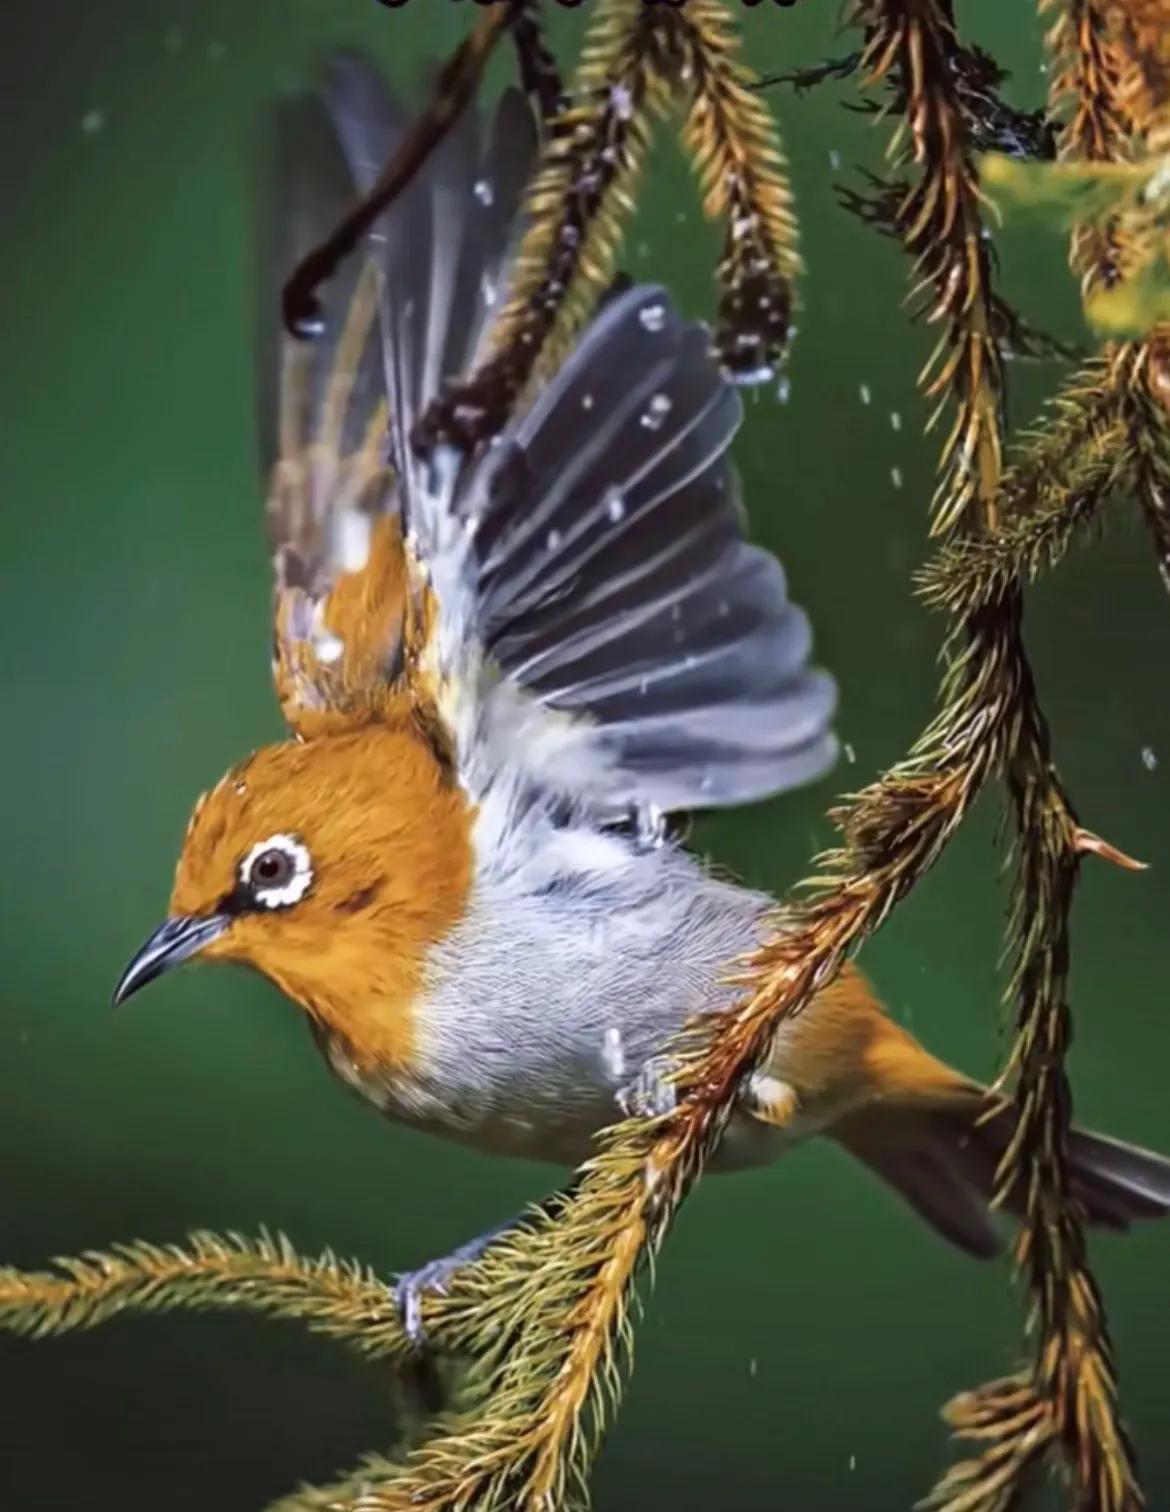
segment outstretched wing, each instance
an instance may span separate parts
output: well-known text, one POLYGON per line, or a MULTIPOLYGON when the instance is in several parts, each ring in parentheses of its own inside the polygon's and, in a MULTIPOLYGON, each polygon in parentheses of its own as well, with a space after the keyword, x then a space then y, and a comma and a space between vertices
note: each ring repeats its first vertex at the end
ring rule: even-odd
MULTIPOLYGON (((410 429, 441 383, 472 363, 502 281, 534 141, 521 99, 506 94, 487 138, 470 115, 457 127, 369 238, 370 272, 354 272, 341 309, 329 311, 327 376, 312 386, 318 355, 294 357, 310 375, 299 459, 326 445, 326 457, 290 471, 284 450, 276 466, 308 488, 298 512, 276 507, 281 550, 294 546, 304 597, 296 630, 319 635, 299 697, 337 707, 373 682, 402 678, 446 723, 463 780, 477 797, 501 780, 608 817, 746 802, 808 781, 833 763, 834 684, 811 666, 808 618, 787 598, 783 572, 773 556, 745 542, 738 483, 727 452, 742 415, 738 396, 716 367, 705 328, 684 322, 659 287, 635 287, 608 300, 557 373, 482 457, 467 467, 442 451, 423 464, 409 450, 410 429), (429 604, 424 643, 401 664, 403 625, 422 598, 429 604), (366 442, 380 414, 389 416, 390 452, 374 474, 366 442), (388 623, 351 609, 380 602, 388 623), (368 348, 381 347, 381 387, 368 348), (283 522, 308 521, 301 540, 283 522), (321 653, 342 669, 333 684, 321 653)), ((374 73, 352 58, 334 65, 326 101, 353 185, 365 189, 389 156, 403 123, 374 73)))
POLYGON ((806 614, 788 600, 783 572, 774 557, 744 540, 739 486, 727 452, 741 419, 741 400, 713 362, 706 328, 682 321, 663 289, 640 285, 605 305, 552 381, 476 467, 453 483, 436 467, 436 485, 417 500, 410 527, 431 570, 440 608, 436 662, 446 710, 475 787, 485 786, 503 760, 531 766, 534 780, 611 812, 645 807, 671 810, 741 803, 792 787, 824 772, 836 755, 830 724, 836 698, 832 679, 810 668, 811 634, 806 614))

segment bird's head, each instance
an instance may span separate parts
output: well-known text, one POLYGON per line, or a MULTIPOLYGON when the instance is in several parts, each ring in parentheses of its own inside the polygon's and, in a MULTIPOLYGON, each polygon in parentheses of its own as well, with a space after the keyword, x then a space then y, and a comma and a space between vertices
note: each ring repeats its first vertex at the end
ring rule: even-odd
POLYGON ((412 997, 418 987, 427 951, 457 923, 465 911, 471 876, 471 817, 466 798, 416 729, 368 726, 355 732, 265 747, 226 774, 195 806, 179 858, 169 915, 131 961, 114 991, 118 1003, 185 959, 232 961, 257 969, 321 1022, 342 1032, 373 1059, 397 1059, 412 997))

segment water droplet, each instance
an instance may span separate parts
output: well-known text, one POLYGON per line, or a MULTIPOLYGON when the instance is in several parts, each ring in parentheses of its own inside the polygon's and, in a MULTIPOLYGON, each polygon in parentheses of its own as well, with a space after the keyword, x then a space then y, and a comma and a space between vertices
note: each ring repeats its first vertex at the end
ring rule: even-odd
POLYGON ((606 1071, 612 1080, 619 1081, 625 1076, 626 1064, 624 1044, 620 1028, 612 1025, 604 1031, 602 1046, 602 1061, 606 1071))
POLYGON ((610 94, 610 100, 617 117, 621 120, 629 120, 633 114, 633 101, 630 91, 625 85, 616 84, 611 87, 610 94))
POLYGON ((775 375, 774 368, 769 364, 764 364, 754 369, 740 372, 732 372, 727 375, 735 385, 741 387, 750 387, 757 386, 770 381, 775 375))
POLYGON ((324 630, 314 635, 313 642, 313 650, 318 661, 325 664, 332 664, 340 660, 344 652, 344 643, 340 638, 324 630))
POLYGON ((859 395, 862 404, 868 406, 871 402, 872 395, 869 385, 863 382, 859 387, 859 395))
POLYGON ((549 530, 546 539, 546 543, 548 550, 553 551, 557 549, 561 543, 562 539, 562 532, 558 529, 554 528, 549 530))
POLYGON ((902 424, 900 412, 893 410, 890 414, 890 424, 893 431, 900 432, 902 424))
POLYGON ((661 304, 647 305, 639 314, 639 320, 644 329, 653 333, 663 330, 666 320, 666 308, 661 304))
POLYGON ((1156 754, 1151 747, 1147 746, 1142 748, 1141 753, 1141 757, 1144 767, 1149 771, 1155 770, 1158 764, 1158 759, 1156 754))
POLYGON ((849 1457, 849 1465, 848 1467, 850 1471, 856 1471, 857 1459, 856 1454, 851 1454, 849 1457))
POLYGON ((100 109, 95 108, 86 112, 81 121, 81 131, 88 136, 92 136, 101 132, 106 124, 106 114, 100 109))
POLYGON ((843 746, 843 753, 847 762, 853 765, 856 761, 856 755, 854 747, 850 743, 846 742, 843 746))
POLYGON ((749 1375, 754 1378, 758 1375, 758 1360, 754 1357, 749 1360, 749 1375))
POLYGON ((789 377, 783 376, 779 381, 776 392, 776 396, 779 403, 784 404, 788 404, 791 394, 791 381, 789 377))
POLYGON ((829 150, 829 161, 831 168, 835 170, 840 169, 842 161, 840 151, 834 148, 829 150))
POLYGON ((895 488, 900 489, 903 485, 903 473, 899 466, 893 466, 890 470, 890 478, 892 483, 895 488))
POLYGON ((581 406, 584 411, 592 411, 595 402, 594 397, 591 393, 587 393, 582 397, 581 406))
POLYGON ((494 191, 493 186, 489 180, 481 178, 476 180, 473 186, 473 192, 476 199, 483 207, 490 207, 494 202, 494 191))
POLYGON ((672 407, 672 402, 668 396, 660 393, 651 398, 647 411, 641 416, 640 421, 643 428, 654 430, 660 429, 672 407))
POLYGON ((618 523, 626 516, 626 504, 622 495, 615 491, 610 494, 607 503, 607 515, 611 522, 618 523))

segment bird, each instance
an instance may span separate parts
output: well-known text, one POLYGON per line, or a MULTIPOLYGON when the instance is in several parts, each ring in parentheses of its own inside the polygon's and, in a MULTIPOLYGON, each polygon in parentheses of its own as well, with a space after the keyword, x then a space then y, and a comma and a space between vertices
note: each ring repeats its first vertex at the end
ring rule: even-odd
MULTIPOLYGON (((196 803, 182 844, 167 918, 132 958, 114 992, 119 1003, 183 961, 238 963, 260 972, 300 1008, 331 1072, 388 1119, 492 1153, 575 1166, 626 1112, 661 1112, 670 1099, 669 1040, 692 1017, 726 1011, 736 999, 733 968, 771 935, 774 900, 715 871, 687 847, 679 816, 752 803, 826 776, 837 759, 837 683, 814 663, 810 624, 774 555, 750 541, 731 445, 742 418, 741 396, 717 364, 707 328, 684 318, 663 286, 617 281, 554 369, 525 394, 502 433, 470 455, 411 443, 426 407, 482 359, 526 222, 525 195, 540 143, 525 97, 512 88, 464 114, 329 289, 317 341, 293 340, 276 323, 260 343, 260 426, 274 572, 273 679, 288 735, 239 761, 196 803)), ((977 1258, 1000 1252, 996 1173, 1019 1122, 1014 1102, 938 1060, 886 1012, 869 980, 851 963, 778 1030, 763 1062, 743 1081, 711 1170, 760 1166, 819 1135, 850 1151, 946 1240, 977 1258)), ((287 267, 377 178, 410 120, 372 63, 348 52, 330 59, 319 90, 285 101, 274 117, 269 255, 287 267)), ((1117 1229, 1170 1212, 1170 1160, 1127 1143, 1075 1128, 1068 1139, 1072 1192, 1089 1221, 1117 1229)), ((410 1338, 422 1341, 421 1302, 489 1243, 497 1229, 400 1278, 398 1296, 410 1338)), ((1024 1195, 1011 1189, 1001 1204, 1020 1216, 1024 1195)))

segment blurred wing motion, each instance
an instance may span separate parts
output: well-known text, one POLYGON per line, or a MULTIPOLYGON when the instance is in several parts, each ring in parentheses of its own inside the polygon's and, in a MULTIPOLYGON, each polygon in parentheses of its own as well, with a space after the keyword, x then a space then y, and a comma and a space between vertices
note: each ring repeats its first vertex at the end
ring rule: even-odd
MULTIPOLYGON (((741 419, 740 401, 711 358, 706 329, 682 322, 661 288, 639 286, 608 300, 556 374, 480 459, 466 465, 440 450, 424 464, 410 454, 410 429, 441 384, 473 363, 506 269, 535 143, 527 109, 516 94, 506 94, 486 135, 469 112, 369 238, 369 264, 334 291, 324 340, 308 349, 286 342, 269 513, 277 551, 277 679, 286 715, 302 733, 311 733, 315 710, 340 711, 396 683, 431 705, 447 731, 464 781, 477 797, 500 780, 592 810, 601 818, 747 802, 812 779, 833 763, 834 684, 809 666, 811 637, 806 615, 789 601, 776 559, 743 541, 742 507, 727 450, 741 419)), ((331 155, 342 198, 368 187, 391 153, 404 121, 369 68, 349 57, 334 63, 325 100, 334 134, 291 165, 290 208, 312 188, 311 169, 331 155)), ((300 246, 286 245, 289 260, 328 228, 340 191, 312 190, 323 210, 300 246)))
POLYGON ((281 329, 277 292, 284 278, 371 186, 411 124, 373 69, 360 58, 340 54, 331 60, 321 96, 285 101, 273 115, 269 176, 275 186, 275 213, 266 231, 260 380, 262 462, 269 480, 266 513, 274 553, 275 601, 274 671, 282 710, 292 727, 307 736, 331 717, 365 711, 401 678, 407 642, 421 602, 403 550, 403 517, 409 510, 419 466, 409 448, 410 431, 441 380, 466 368, 483 334, 501 277, 510 233, 535 150, 535 128, 521 94, 504 94, 485 142, 475 111, 469 111, 430 158, 426 169, 369 237, 365 261, 351 258, 322 291, 325 330, 316 342, 295 341, 281 329))

